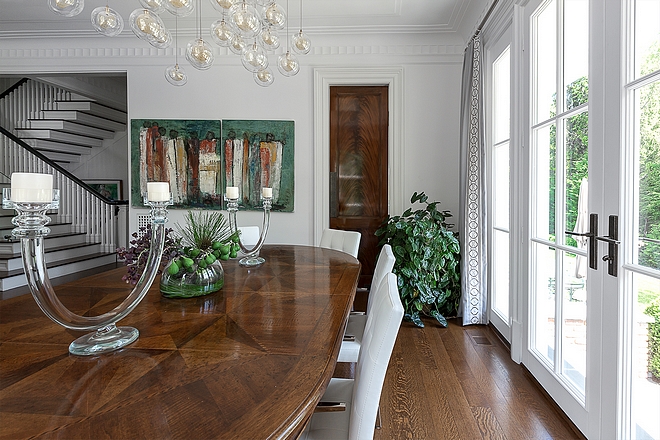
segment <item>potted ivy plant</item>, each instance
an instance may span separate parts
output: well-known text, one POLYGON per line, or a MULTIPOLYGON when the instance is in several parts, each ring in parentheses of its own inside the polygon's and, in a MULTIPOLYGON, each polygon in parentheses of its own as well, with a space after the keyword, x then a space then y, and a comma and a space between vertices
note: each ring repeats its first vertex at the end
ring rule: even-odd
POLYGON ((449 211, 438 211, 437 206, 440 202, 429 202, 424 192, 420 193, 414 192, 411 198, 411 204, 420 203, 427 206, 416 210, 409 208, 400 216, 389 216, 375 233, 380 239, 379 246, 390 244, 397 259, 393 269, 398 279, 398 287, 404 308, 404 319, 412 322, 419 327, 425 327, 420 316, 425 315, 435 318, 441 326, 447 327, 446 317, 455 316, 460 300, 460 245, 455 233, 449 230, 452 225, 446 223, 445 219, 452 216, 449 211))

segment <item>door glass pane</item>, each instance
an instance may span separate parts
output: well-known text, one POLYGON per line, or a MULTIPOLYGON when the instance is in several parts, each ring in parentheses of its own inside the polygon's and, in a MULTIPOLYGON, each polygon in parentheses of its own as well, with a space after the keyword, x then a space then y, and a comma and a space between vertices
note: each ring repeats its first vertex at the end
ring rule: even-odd
POLYGON ((555 269, 556 265, 555 254, 555 250, 546 246, 534 243, 532 249, 533 266, 535 269, 534 278, 535 286, 534 290, 535 294, 534 303, 534 324, 535 326, 533 347, 535 348, 537 353, 548 361, 550 365, 554 365, 555 335, 555 296, 556 284, 555 269))
POLYGON ((639 198, 637 207, 639 227, 638 258, 638 264, 660 270, 660 128, 660 80, 640 88, 635 93, 635 107, 634 112, 636 117, 635 132, 635 148, 638 160, 638 177, 637 181, 639 198))
POLYGON ((587 102, 588 74, 588 61, 589 57, 588 48, 588 18, 589 4, 588 0, 564 0, 564 44, 563 61, 564 75, 563 80, 565 101, 565 111, 587 102))
POLYGON ((660 58, 659 54, 660 46, 660 0, 637 0, 635 3, 635 26, 634 39, 635 78, 646 75, 660 69, 660 58))
POLYGON ((563 317, 562 346, 563 360, 562 364, 563 368, 562 373, 583 395, 585 390, 586 364, 586 314, 587 310, 586 295, 586 278, 587 272, 586 268, 587 262, 585 256, 578 256, 574 254, 562 252, 563 256, 563 304, 562 311, 563 317))
POLYGON ((494 226, 505 230, 509 230, 509 150, 509 144, 505 143, 495 147, 493 151, 493 215, 494 226))
POLYGON ((492 267, 494 294, 494 308, 503 319, 508 321, 509 311, 509 233, 497 230, 494 230, 492 259, 492 267))
POLYGON ((636 297, 633 309, 632 350, 631 404, 630 408, 631 428, 630 438, 640 439, 660 439, 660 290, 660 279, 638 274, 633 274, 633 293, 636 297))
POLYGON ((534 29, 535 47, 535 67, 534 71, 535 89, 535 111, 534 124, 548 119, 556 114, 556 105, 555 107, 557 89, 556 56, 557 35, 556 30, 556 11, 557 7, 555 1, 551 1, 540 10, 536 16, 534 29))
POLYGON ((510 51, 508 46, 493 64, 493 143, 496 144, 509 139, 510 115, 510 51))
MULTIPOLYGON (((565 139, 564 143, 565 155, 565 214, 565 230, 583 233, 589 232, 589 225, 587 199, 588 189, 588 115, 586 111, 566 119, 564 127, 565 139)), ((586 238, 581 238, 565 235, 565 245, 576 246, 585 249, 587 242, 586 238)))
POLYGON ((553 241, 555 240, 555 203, 556 135, 556 126, 553 124, 535 130, 534 173, 535 185, 533 201, 534 206, 535 226, 533 233, 537 238, 553 241))

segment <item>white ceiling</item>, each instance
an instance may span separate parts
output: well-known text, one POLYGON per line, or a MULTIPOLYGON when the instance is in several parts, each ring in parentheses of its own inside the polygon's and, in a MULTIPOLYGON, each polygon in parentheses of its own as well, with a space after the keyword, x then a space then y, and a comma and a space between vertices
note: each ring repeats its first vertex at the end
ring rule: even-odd
MULTIPOLYGON (((305 31, 311 34, 320 33, 368 32, 455 33, 465 41, 471 36, 492 0, 303 0, 303 18, 305 31)), ((108 5, 119 12, 126 21, 133 10, 140 7, 139 0, 85 0, 85 8, 81 14, 72 18, 61 17, 50 10, 46 0, 0 0, 0 38, 7 37, 63 35, 78 35, 93 32, 89 18, 91 12, 95 7, 108 5)), ((300 19, 300 0, 277 0, 285 8, 288 1, 291 27, 297 27, 300 19)), ((201 0, 204 20, 210 22, 220 17, 220 13, 215 10, 207 0, 201 0)), ((179 30, 194 29, 195 22, 194 15, 179 21, 179 30)), ((167 12, 162 15, 167 27, 174 26, 174 20, 167 12)), ((123 33, 131 33, 127 25, 123 33)))

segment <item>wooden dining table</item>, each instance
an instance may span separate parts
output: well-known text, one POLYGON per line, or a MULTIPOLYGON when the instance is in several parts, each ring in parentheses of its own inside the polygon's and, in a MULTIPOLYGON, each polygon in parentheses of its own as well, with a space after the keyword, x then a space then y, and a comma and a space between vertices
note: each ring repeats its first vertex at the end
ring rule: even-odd
MULTIPOLYGON (((122 350, 98 356, 80 357, 68 353, 68 344, 82 333, 66 330, 46 317, 29 294, 0 302, 0 439, 46 438, 79 439, 265 439, 296 438, 312 414, 333 373, 346 321, 353 301, 361 264, 348 254, 333 250, 307 246, 271 245, 261 249, 266 262, 258 268, 241 267, 236 260, 224 261, 225 285, 219 292, 191 299, 170 299, 160 296, 158 276, 146 297, 119 325, 134 326, 141 332, 138 340, 122 350)), ((79 314, 98 315, 118 305, 132 288, 121 280, 126 268, 118 268, 54 288, 67 308, 79 314)))

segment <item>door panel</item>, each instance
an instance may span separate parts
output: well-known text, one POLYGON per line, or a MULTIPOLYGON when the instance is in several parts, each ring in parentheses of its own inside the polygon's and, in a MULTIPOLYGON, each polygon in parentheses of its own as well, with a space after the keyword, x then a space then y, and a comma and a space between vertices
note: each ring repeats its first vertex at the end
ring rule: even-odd
POLYGON ((364 288, 370 284, 376 260, 378 239, 374 234, 388 214, 387 192, 388 126, 388 86, 336 86, 330 88, 330 175, 333 180, 329 186, 335 193, 331 194, 330 221, 330 228, 357 231, 362 234, 358 258, 363 265, 359 285, 364 288))

